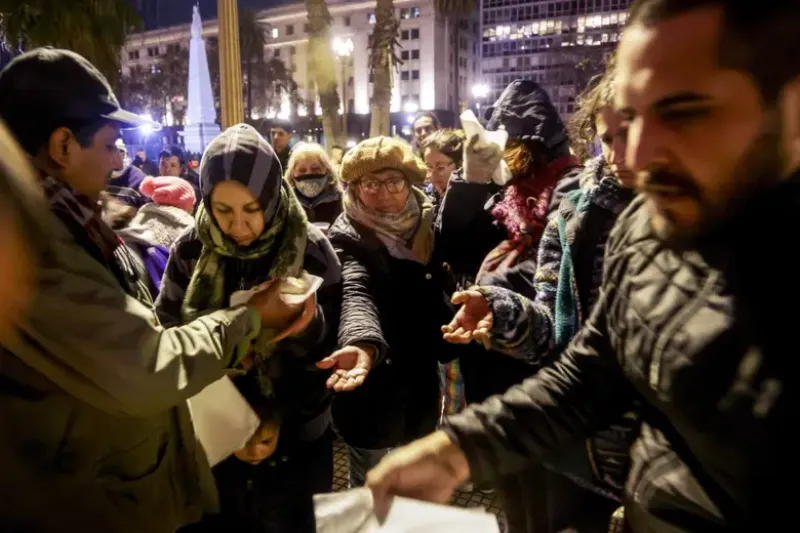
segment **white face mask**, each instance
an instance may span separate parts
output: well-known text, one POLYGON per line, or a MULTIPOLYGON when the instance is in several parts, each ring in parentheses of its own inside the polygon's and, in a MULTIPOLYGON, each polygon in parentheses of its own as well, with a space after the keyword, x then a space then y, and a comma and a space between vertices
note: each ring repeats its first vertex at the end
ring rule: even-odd
POLYGON ((329 176, 322 174, 309 174, 293 178, 296 187, 299 193, 308 198, 315 198, 321 194, 327 187, 329 182, 329 176))

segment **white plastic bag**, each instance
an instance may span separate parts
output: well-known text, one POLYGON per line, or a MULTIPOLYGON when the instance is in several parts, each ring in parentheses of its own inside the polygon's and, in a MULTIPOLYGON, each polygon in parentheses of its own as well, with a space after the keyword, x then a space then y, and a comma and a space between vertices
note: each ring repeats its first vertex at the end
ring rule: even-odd
MULTIPOLYGON (((487 144, 491 143, 497 145, 502 153, 505 149, 508 138, 508 134, 506 130, 486 131, 485 129, 471 110, 466 110, 460 116, 461 122, 467 141, 477 134, 480 143, 487 144)), ((506 185, 511 178, 511 174, 505 162, 501 160, 500 164, 491 177, 492 181, 497 185, 502 186, 506 185)))

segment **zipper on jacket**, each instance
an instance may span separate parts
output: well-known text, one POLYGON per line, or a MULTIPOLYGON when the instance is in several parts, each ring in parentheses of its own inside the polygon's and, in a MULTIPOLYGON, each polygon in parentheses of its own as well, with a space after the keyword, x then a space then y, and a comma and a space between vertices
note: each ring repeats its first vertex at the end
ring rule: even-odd
POLYGON ((686 319, 696 312, 705 301, 708 294, 712 291, 716 284, 719 277, 718 273, 712 272, 707 279, 697 295, 675 317, 664 329, 655 346, 649 372, 649 383, 652 389, 662 398, 662 393, 659 389, 659 382, 661 371, 661 363, 666 346, 673 337, 675 333, 686 321, 686 319))

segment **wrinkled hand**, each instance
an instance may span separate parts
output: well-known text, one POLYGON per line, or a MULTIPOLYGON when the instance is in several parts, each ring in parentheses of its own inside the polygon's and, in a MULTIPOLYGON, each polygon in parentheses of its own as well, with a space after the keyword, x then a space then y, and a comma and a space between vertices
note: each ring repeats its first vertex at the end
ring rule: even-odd
POLYGON ((262 326, 269 328, 283 330, 293 322, 301 313, 305 308, 308 301, 297 304, 290 304, 286 303, 280 291, 280 284, 278 280, 273 280, 264 285, 267 289, 255 294, 247 304, 256 308, 261 316, 262 326))
POLYGON ((496 144, 481 141, 479 136, 476 134, 472 136, 464 147, 464 179, 471 183, 478 183, 487 184, 492 182, 492 176, 501 164, 503 152, 496 144))
POLYGON ((254 434, 248 441, 244 448, 233 452, 238 459, 255 465, 272 456, 277 448, 280 432, 280 423, 276 421, 263 421, 254 434))
POLYGON ((375 506, 375 511, 380 520, 385 519, 391 505, 392 496, 400 496, 443 504, 449 501, 457 487, 469 478, 469 466, 463 453, 443 431, 437 431, 430 435, 391 452, 367 475, 366 486, 372 490, 375 506))
POLYGON ((487 349, 491 348, 490 335, 493 324, 493 316, 488 301, 480 292, 472 290, 455 293, 452 298, 452 303, 456 305, 463 304, 450 324, 442 327, 443 336, 446 341, 455 344, 467 344, 473 340, 480 343, 487 349))
POLYGON ((363 384, 372 366, 373 359, 376 351, 373 346, 366 344, 357 344, 346 346, 316 364, 319 369, 335 369, 325 385, 337 392, 344 392, 351 391, 363 384))

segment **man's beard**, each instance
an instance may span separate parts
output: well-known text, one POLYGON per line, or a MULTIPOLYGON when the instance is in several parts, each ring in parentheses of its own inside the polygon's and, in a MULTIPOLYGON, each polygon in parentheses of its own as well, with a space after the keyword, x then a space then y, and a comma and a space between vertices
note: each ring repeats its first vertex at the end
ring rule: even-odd
POLYGON ((667 214, 659 215, 661 226, 655 229, 668 247, 678 251, 696 248, 699 242, 723 230, 735 219, 746 214, 749 202, 757 193, 775 185, 781 179, 783 155, 781 138, 782 126, 780 113, 774 109, 766 111, 761 130, 735 166, 735 172, 730 182, 730 193, 724 198, 712 199, 705 197, 700 189, 684 178, 656 171, 649 176, 651 184, 679 184, 698 205, 701 214, 696 225, 689 230, 678 229, 667 214))

